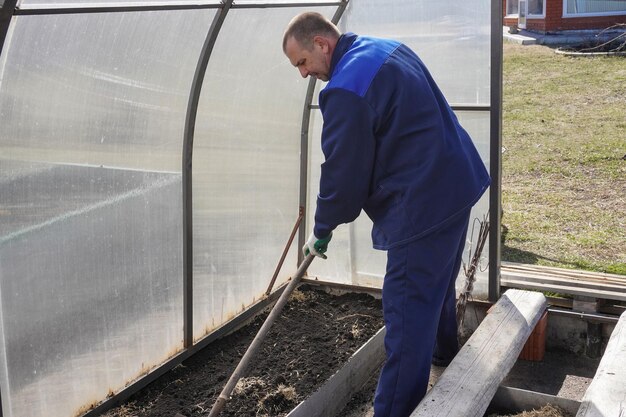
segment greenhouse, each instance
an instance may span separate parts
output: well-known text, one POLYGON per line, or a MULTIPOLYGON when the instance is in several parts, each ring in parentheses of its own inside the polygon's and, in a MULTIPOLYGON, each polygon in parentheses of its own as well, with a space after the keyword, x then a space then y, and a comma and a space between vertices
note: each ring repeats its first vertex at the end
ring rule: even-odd
MULTIPOLYGON (((335 22, 341 31, 398 40, 413 49, 426 64, 460 122, 469 133, 491 177, 491 187, 473 207, 463 261, 469 264, 480 224, 490 232, 479 257, 470 310, 499 301, 507 287, 545 289, 529 281, 518 285, 501 281, 500 242, 500 175, 502 79, 502 1, 433 2, 366 0, 293 1, 217 0, 92 1, 88 0, 3 0, 0 32, 0 417, 102 415, 214 342, 237 329, 278 299, 305 259, 300 251, 313 227, 323 153, 320 146, 323 121, 317 96, 325 83, 302 78, 281 50, 282 33, 293 17, 304 11, 316 11, 335 22)), ((336 228, 327 260, 312 261, 303 280, 321 287, 381 294, 387 253, 371 248, 371 220, 364 213, 354 222, 336 228)), ((594 324, 580 314, 576 324, 607 338, 618 317, 596 313, 594 324)), ((466 279, 461 273, 456 284, 460 292, 466 279)), ((563 311, 555 320, 572 319, 563 311)))

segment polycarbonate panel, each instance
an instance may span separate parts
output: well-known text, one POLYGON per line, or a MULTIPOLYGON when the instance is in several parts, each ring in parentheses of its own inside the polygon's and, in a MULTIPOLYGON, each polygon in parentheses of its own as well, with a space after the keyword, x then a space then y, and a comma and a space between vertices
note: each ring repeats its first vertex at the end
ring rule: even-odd
MULTIPOLYGON (((486 111, 475 112, 467 111, 463 112, 456 112, 460 122, 471 136, 484 164, 488 171, 490 166, 490 112, 486 111)), ((491 189, 490 187, 472 209, 463 258, 464 265, 469 265, 470 259, 470 253, 475 252, 480 226, 480 222, 485 220, 489 212, 489 196, 491 189)), ((475 299, 487 300, 489 293, 488 271, 489 261, 489 238, 487 240, 482 251, 476 274, 476 280, 472 294, 475 299)), ((457 293, 461 290, 465 281, 465 276, 462 267, 456 283, 457 293)))
MULTIPOLYGON (((374 250, 372 246, 371 235, 372 222, 363 211, 354 223, 339 226, 334 233, 327 253, 328 259, 315 261, 309 268, 309 274, 322 280, 346 284, 381 288, 387 260, 386 251, 374 250)), ((323 161, 320 143, 322 121, 321 112, 315 111, 312 120, 312 143, 309 150, 310 159, 309 172, 310 184, 309 188, 307 224, 310 232, 314 223, 314 215, 316 203, 316 196, 319 190, 320 165, 323 161)), ((486 166, 489 167, 490 112, 458 112, 457 114, 461 123, 471 136, 486 166)), ((489 192, 486 192, 472 210, 463 262, 469 263, 469 249, 476 246, 472 244, 477 238, 479 226, 476 222, 474 236, 471 235, 475 219, 482 221, 489 208, 489 192)), ((482 253, 481 263, 473 293, 477 299, 488 299, 488 243, 482 253)), ((457 283, 457 290, 461 289, 464 282, 464 276, 462 271, 457 283)))
MULTIPOLYGON (((318 277, 322 280, 340 283, 351 283, 355 281, 353 270, 354 266, 354 249, 356 245, 355 223, 339 225, 333 232, 333 236, 328 248, 328 260, 316 259, 307 270, 310 277, 318 277)), ((321 135, 323 123, 321 111, 313 110, 311 115, 310 136, 308 151, 309 158, 308 175, 307 217, 306 222, 307 228, 306 233, 307 237, 313 230, 317 198, 319 191, 319 183, 321 172, 321 165, 324 161, 324 156, 321 150, 321 135)), ((317 88, 314 96, 316 101, 321 87, 326 85, 317 81, 317 88)), ((371 248, 371 237, 364 242, 371 248)), ((378 251, 371 250, 370 254, 376 256, 378 251)), ((363 212, 361 217, 367 216, 363 212)))
POLYGON ((425 63, 450 103, 459 104, 490 104, 490 2, 478 0, 458 1, 432 1, 428 2, 409 0, 390 1, 384 0, 365 0, 350 2, 338 25, 343 32, 350 31, 362 35, 376 36, 395 39, 406 44, 414 50, 425 63))
MULTIPOLYGON (((286 24, 303 9, 280 8, 276 9, 232 9, 227 16, 210 59, 200 101, 193 156, 194 338, 199 338, 224 323, 263 295, 298 216, 299 193, 300 133, 305 93, 308 84, 282 53, 282 35, 286 24)), ((294 242, 277 281, 276 287, 296 271, 297 248, 294 242)), ((327 7, 319 11, 331 17, 336 7, 327 7)))
POLYGON ((215 10, 202 11, 126 13, 15 17, 0 58, 0 114, 2 157, 10 159, 24 159, 45 162, 111 166, 132 169, 180 172, 181 143, 189 91, 200 48, 215 10))
POLYGON ((182 177, 180 172, 185 109, 197 58, 215 11, 187 12, 72 15, 15 18, 0 64, 0 196, 0 306, 3 347, 2 392, 3 416, 78 416, 175 354, 183 348, 182 265, 182 177))

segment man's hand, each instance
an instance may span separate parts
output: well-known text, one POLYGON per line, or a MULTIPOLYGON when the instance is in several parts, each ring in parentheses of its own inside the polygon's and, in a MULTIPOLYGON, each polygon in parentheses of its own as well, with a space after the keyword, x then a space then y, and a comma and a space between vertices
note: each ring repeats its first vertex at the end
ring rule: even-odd
POLYGON ((324 254, 327 250, 328 244, 332 237, 332 231, 326 238, 318 239, 312 232, 309 238, 305 245, 303 246, 302 251, 305 257, 309 255, 309 253, 322 258, 323 259, 327 259, 327 256, 324 254))

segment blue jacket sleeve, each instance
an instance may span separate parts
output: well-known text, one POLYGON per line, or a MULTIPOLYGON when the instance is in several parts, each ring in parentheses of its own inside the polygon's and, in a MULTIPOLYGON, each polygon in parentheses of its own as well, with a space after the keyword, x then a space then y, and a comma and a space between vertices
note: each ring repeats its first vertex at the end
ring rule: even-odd
POLYGON ((356 94, 347 90, 334 88, 322 91, 320 95, 320 106, 324 121, 321 144, 325 159, 321 167, 320 186, 315 217, 314 233, 319 239, 329 235, 339 224, 351 222, 357 218, 368 196, 373 169, 376 145, 374 134, 376 122, 376 113, 364 99, 356 94))

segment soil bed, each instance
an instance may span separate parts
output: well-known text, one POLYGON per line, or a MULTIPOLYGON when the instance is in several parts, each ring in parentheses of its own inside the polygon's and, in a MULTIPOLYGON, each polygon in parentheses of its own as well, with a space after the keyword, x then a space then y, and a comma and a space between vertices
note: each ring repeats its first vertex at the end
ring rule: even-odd
MULTIPOLYGON (((369 295, 352 293, 334 296, 305 285, 295 292, 274 324, 248 370, 246 378, 241 379, 221 415, 234 417, 265 416, 284 416, 325 382, 361 346, 383 326, 381 302, 369 295)), ((161 417, 173 417, 178 413, 188 417, 207 415, 220 392, 265 319, 267 312, 257 317, 253 322, 234 333, 213 343, 136 394, 127 403, 104 414, 108 417, 149 416, 161 417)))

